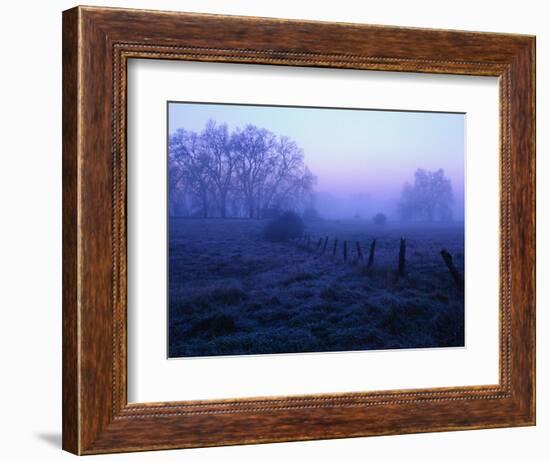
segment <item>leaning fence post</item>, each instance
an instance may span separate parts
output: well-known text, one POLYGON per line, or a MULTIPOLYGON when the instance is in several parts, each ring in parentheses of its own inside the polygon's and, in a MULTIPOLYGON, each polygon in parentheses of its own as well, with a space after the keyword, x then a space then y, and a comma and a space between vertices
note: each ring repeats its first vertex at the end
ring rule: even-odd
POLYGON ((318 251, 321 245, 322 241, 322 236, 321 239, 320 237, 316 246, 316 251, 318 251))
POLYGON ((356 248, 358 257, 358 259, 363 260, 363 254, 361 246, 359 242, 357 240, 356 244, 356 248))
POLYGON ((401 276, 405 276, 405 258, 406 246, 406 242, 404 238, 401 238, 400 241, 399 257, 398 266, 398 275, 401 276))
POLYGON ((333 256, 337 255, 336 254, 337 247, 338 243, 338 241, 339 240, 335 239, 333 249, 333 256))
POLYGON ((322 253, 324 254, 327 247, 328 241, 328 237, 329 236, 325 237, 324 244, 323 243, 322 253))
POLYGON ((451 254, 444 248, 440 253, 450 273, 459 289, 464 290, 464 280, 454 265, 451 254))
POLYGON ((370 246, 369 252, 369 256, 367 266, 367 268, 369 268, 373 265, 374 255, 375 253, 376 239, 373 239, 370 246))
POLYGON ((347 240, 344 240, 343 243, 343 253, 344 261, 348 260, 347 259, 347 240))

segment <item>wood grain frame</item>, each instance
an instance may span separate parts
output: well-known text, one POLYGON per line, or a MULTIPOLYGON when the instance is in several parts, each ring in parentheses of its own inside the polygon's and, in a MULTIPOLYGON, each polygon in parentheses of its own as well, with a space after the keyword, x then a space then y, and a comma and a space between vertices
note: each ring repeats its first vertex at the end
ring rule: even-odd
POLYGON ((76 454, 85 454, 421 432, 535 425, 535 37, 528 36, 329 23, 87 7, 79 7, 63 12, 63 448, 76 454), (497 76, 500 83, 500 250, 500 378, 499 385, 247 399, 129 404, 126 398, 126 64, 132 58, 207 61, 452 74, 497 76))

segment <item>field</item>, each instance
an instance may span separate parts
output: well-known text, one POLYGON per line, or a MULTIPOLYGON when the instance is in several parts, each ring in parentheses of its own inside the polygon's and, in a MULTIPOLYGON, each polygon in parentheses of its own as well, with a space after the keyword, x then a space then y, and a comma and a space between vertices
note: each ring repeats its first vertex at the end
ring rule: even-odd
POLYGON ((169 253, 169 357, 180 357, 286 353, 464 346, 464 291, 457 287, 439 253, 444 248, 449 251, 459 272, 464 273, 464 239, 462 223, 432 226, 387 224, 381 227, 364 220, 334 221, 318 221, 306 224, 306 231, 310 236, 310 246, 298 241, 275 243, 265 241, 261 235, 267 221, 250 219, 216 219, 172 218, 170 222, 169 253), (406 276, 397 277, 400 237, 406 238, 406 276), (377 241, 374 262, 369 270, 366 266, 370 243, 374 237, 377 241), (323 244, 317 249, 319 238, 329 237, 327 248, 322 255, 323 244), (363 262, 357 258, 356 242, 360 243, 364 256, 363 262), (342 240, 348 240, 348 257, 344 262, 342 240), (336 255, 332 255, 334 238, 339 240, 336 255))

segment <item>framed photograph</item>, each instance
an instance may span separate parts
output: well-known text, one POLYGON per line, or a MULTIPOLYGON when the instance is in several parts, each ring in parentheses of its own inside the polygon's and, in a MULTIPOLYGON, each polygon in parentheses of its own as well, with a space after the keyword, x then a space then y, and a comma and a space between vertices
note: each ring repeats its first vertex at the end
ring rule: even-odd
POLYGON ((76 454, 86 454, 533 425, 535 417, 535 37, 529 36, 88 7, 77 7, 63 13, 63 449, 76 454))

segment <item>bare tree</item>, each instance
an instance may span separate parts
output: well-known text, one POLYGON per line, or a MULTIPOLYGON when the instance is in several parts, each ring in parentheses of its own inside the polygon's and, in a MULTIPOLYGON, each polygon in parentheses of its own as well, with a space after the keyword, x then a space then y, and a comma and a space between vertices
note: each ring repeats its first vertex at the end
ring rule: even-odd
POLYGON ((183 129, 179 129, 169 138, 169 156, 170 168, 174 168, 173 178, 174 184, 170 187, 184 187, 201 205, 201 213, 204 218, 208 216, 210 200, 211 178, 208 172, 209 159, 200 136, 193 132, 187 131, 183 129))
POLYGON ((281 206, 288 209, 309 208, 314 208, 315 197, 313 189, 317 182, 317 177, 311 172, 307 166, 303 165, 293 174, 286 183, 286 187, 280 195, 280 200, 281 206))
POLYGON ((201 140, 203 145, 205 158, 207 159, 205 165, 206 171, 211 181, 214 196, 218 206, 221 217, 226 217, 227 207, 227 200, 234 174, 235 161, 235 157, 233 149, 233 143, 226 124, 216 125, 216 122, 209 120, 205 128, 201 134, 201 140))
POLYGON ((303 151, 298 147, 296 143, 287 137, 282 136, 273 146, 274 151, 272 157, 273 164, 270 170, 270 174, 266 178, 262 193, 262 204, 264 209, 268 209, 275 204, 280 206, 282 202, 286 201, 292 192, 297 192, 298 186, 304 171, 304 158, 303 151))
POLYGON ((274 134, 265 129, 249 124, 242 130, 237 130, 234 135, 233 140, 236 152, 235 161, 235 167, 237 187, 243 196, 249 218, 259 217, 260 199, 265 182, 270 173, 270 168, 275 165, 274 148, 276 139, 274 134))
MULTIPOLYGON (((230 216, 246 216, 250 218, 259 218, 271 212, 279 212, 285 209, 298 209, 303 203, 313 203, 313 188, 316 182, 316 178, 305 165, 303 152, 294 141, 287 137, 278 137, 268 130, 249 124, 230 133, 226 124, 218 124, 210 119, 200 134, 180 129, 169 137, 169 183, 171 200, 179 200, 185 204, 188 197, 199 206, 202 217, 207 217, 212 210, 221 217, 226 217, 229 210, 230 216)), ((176 204, 170 203, 171 215, 176 204)))
POLYGON ((417 169, 415 172, 414 184, 405 183, 402 190, 401 196, 401 200, 398 206, 400 217, 404 220, 418 220, 431 222, 435 220, 447 220, 451 219, 451 205, 453 198, 451 181, 445 176, 443 168, 436 171, 429 171, 422 169, 417 169))

